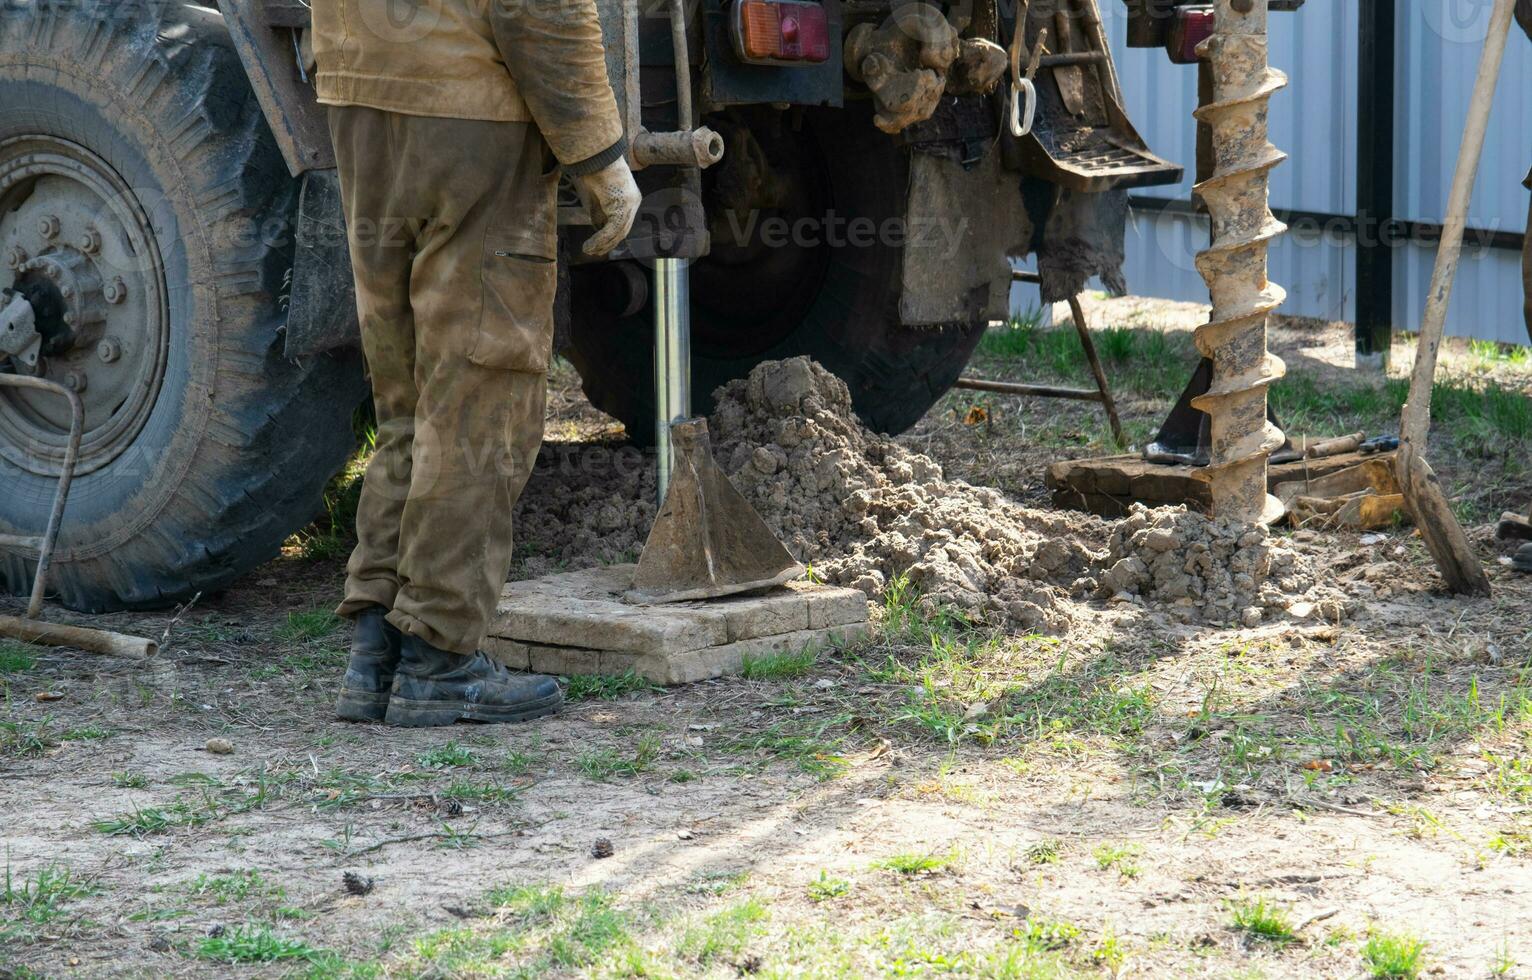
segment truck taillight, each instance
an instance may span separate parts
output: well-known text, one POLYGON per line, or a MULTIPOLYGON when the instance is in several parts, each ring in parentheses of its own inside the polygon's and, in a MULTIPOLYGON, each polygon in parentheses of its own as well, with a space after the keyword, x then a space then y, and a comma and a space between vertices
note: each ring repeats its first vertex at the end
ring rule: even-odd
POLYGON ((1211 7, 1203 8, 1182 8, 1175 9, 1173 22, 1167 38, 1167 48, 1172 62, 1179 64, 1194 64, 1200 60, 1196 52, 1197 47, 1213 33, 1214 23, 1214 13, 1211 7))
POLYGON ((802 0, 736 0, 732 25, 733 42, 737 55, 746 63, 787 65, 824 63, 829 57, 829 34, 827 14, 821 4, 802 0))

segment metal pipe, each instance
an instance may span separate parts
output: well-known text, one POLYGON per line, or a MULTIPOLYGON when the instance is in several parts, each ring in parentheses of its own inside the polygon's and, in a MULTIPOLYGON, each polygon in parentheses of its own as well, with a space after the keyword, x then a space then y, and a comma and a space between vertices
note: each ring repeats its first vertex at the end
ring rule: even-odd
POLYGON ((643 132, 640 78, 639 11, 639 0, 625 0, 623 26, 624 67, 625 71, 624 86, 624 96, 626 115, 626 128, 629 141, 630 164, 636 169, 641 166, 634 157, 632 148, 634 143, 643 132))
POLYGON ((1385 375, 1388 367, 1392 335, 1393 293, 1393 252, 1388 237, 1393 230, 1395 121, 1396 10, 1394 0, 1363 0, 1359 14, 1356 179, 1357 211, 1355 253, 1356 317, 1354 331, 1356 367, 1385 375))
POLYGON ((68 402, 71 413, 71 422, 64 460, 46 528, 37 548, 38 562, 26 618, 35 620, 40 616, 47 575, 76 468, 83 432, 83 406, 77 393, 62 385, 42 378, 18 375, 0 374, 0 386, 31 389, 50 393, 63 398, 68 402))
POLYGON ((677 130, 691 130, 694 126, 688 39, 686 21, 686 0, 670 0, 669 13, 676 80, 677 130))
POLYGON ((1078 295, 1068 300, 1075 326, 1100 393, 1100 401, 1107 417, 1114 441, 1120 449, 1127 447, 1114 399, 1111 393, 1109 382, 1096 350, 1078 295))
POLYGON ((1033 397, 1046 397, 1102 403, 1102 394, 1097 390, 1026 384, 962 377, 952 387, 960 389, 1033 397))
POLYGON ((660 165, 687 166, 706 168, 721 160, 726 149, 722 136, 710 128, 703 126, 693 130, 657 133, 645 131, 640 133, 632 143, 631 153, 639 168, 660 165))
POLYGON ((656 428, 657 462, 657 492, 659 504, 663 505, 668 490, 673 459, 670 429, 671 423, 691 417, 690 368, 689 275, 688 259, 656 258, 654 280, 656 428))

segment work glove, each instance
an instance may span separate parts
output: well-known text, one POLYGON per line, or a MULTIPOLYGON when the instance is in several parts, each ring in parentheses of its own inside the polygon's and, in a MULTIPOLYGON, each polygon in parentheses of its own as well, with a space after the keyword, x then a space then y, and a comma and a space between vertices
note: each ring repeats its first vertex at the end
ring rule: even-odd
POLYGON ((605 255, 626 238, 634 223, 642 200, 642 196, 626 160, 619 157, 610 164, 591 174, 576 176, 572 179, 592 220, 594 232, 583 246, 584 254, 594 257, 605 255))

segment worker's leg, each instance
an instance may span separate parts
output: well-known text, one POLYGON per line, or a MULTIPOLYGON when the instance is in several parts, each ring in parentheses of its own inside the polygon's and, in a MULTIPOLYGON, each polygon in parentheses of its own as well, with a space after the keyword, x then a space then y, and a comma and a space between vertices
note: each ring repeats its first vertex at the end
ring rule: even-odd
POLYGON ((370 374, 377 421, 377 447, 365 473, 356 517, 357 543, 349 562, 344 601, 337 612, 349 618, 373 605, 391 610, 399 587, 397 568, 401 519, 411 483, 413 441, 418 394, 416 387, 416 325, 408 294, 415 249, 414 232, 425 224, 422 203, 399 168, 398 116, 363 107, 337 107, 330 110, 330 123, 345 210, 363 345, 370 374))
POLYGON ((354 621, 351 652, 337 699, 336 714, 347 721, 383 721, 400 656, 401 634, 384 619, 398 590, 397 557, 400 521, 410 479, 413 428, 417 396, 414 381, 414 321, 407 294, 415 242, 409 231, 423 222, 399 221, 400 216, 420 213, 401 192, 389 162, 393 156, 393 126, 387 113, 363 108, 332 108, 330 120, 346 214, 362 338, 370 371, 378 426, 377 448, 365 475, 357 515, 358 543, 350 559, 344 600, 338 612, 354 621))
POLYGON ((435 172, 432 224, 422 235, 411 273, 410 302, 415 314, 415 381, 418 386, 410 492, 401 513, 398 568, 399 588, 389 619, 395 626, 441 651, 467 655, 477 650, 512 563, 512 508, 533 467, 541 440, 556 277, 556 171, 542 138, 530 124, 408 118, 405 160, 434 156, 427 169, 435 172))

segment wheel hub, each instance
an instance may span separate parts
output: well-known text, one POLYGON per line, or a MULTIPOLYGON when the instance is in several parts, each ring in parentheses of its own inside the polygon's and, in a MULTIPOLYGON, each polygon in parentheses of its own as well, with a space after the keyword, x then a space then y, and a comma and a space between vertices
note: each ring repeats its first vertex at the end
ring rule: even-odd
POLYGON ((65 248, 22 262, 13 289, 31 303, 36 319, 36 328, 43 338, 43 353, 48 356, 62 356, 93 342, 106 318, 106 303, 101 275, 92 262, 82 253, 72 248, 65 248))
MULTIPOLYGON (((10 273, 10 289, 30 303, 41 345, 39 361, 26 371, 63 384, 79 393, 85 410, 85 430, 78 471, 85 474, 106 465, 126 450, 148 419, 157 399, 168 353, 168 303, 155 226, 134 193, 108 164, 81 146, 56 137, 30 136, 0 142, 0 253, 10 273)), ((0 390, 0 456, 34 473, 55 475, 63 458, 69 422, 68 406, 44 393, 0 390)))

